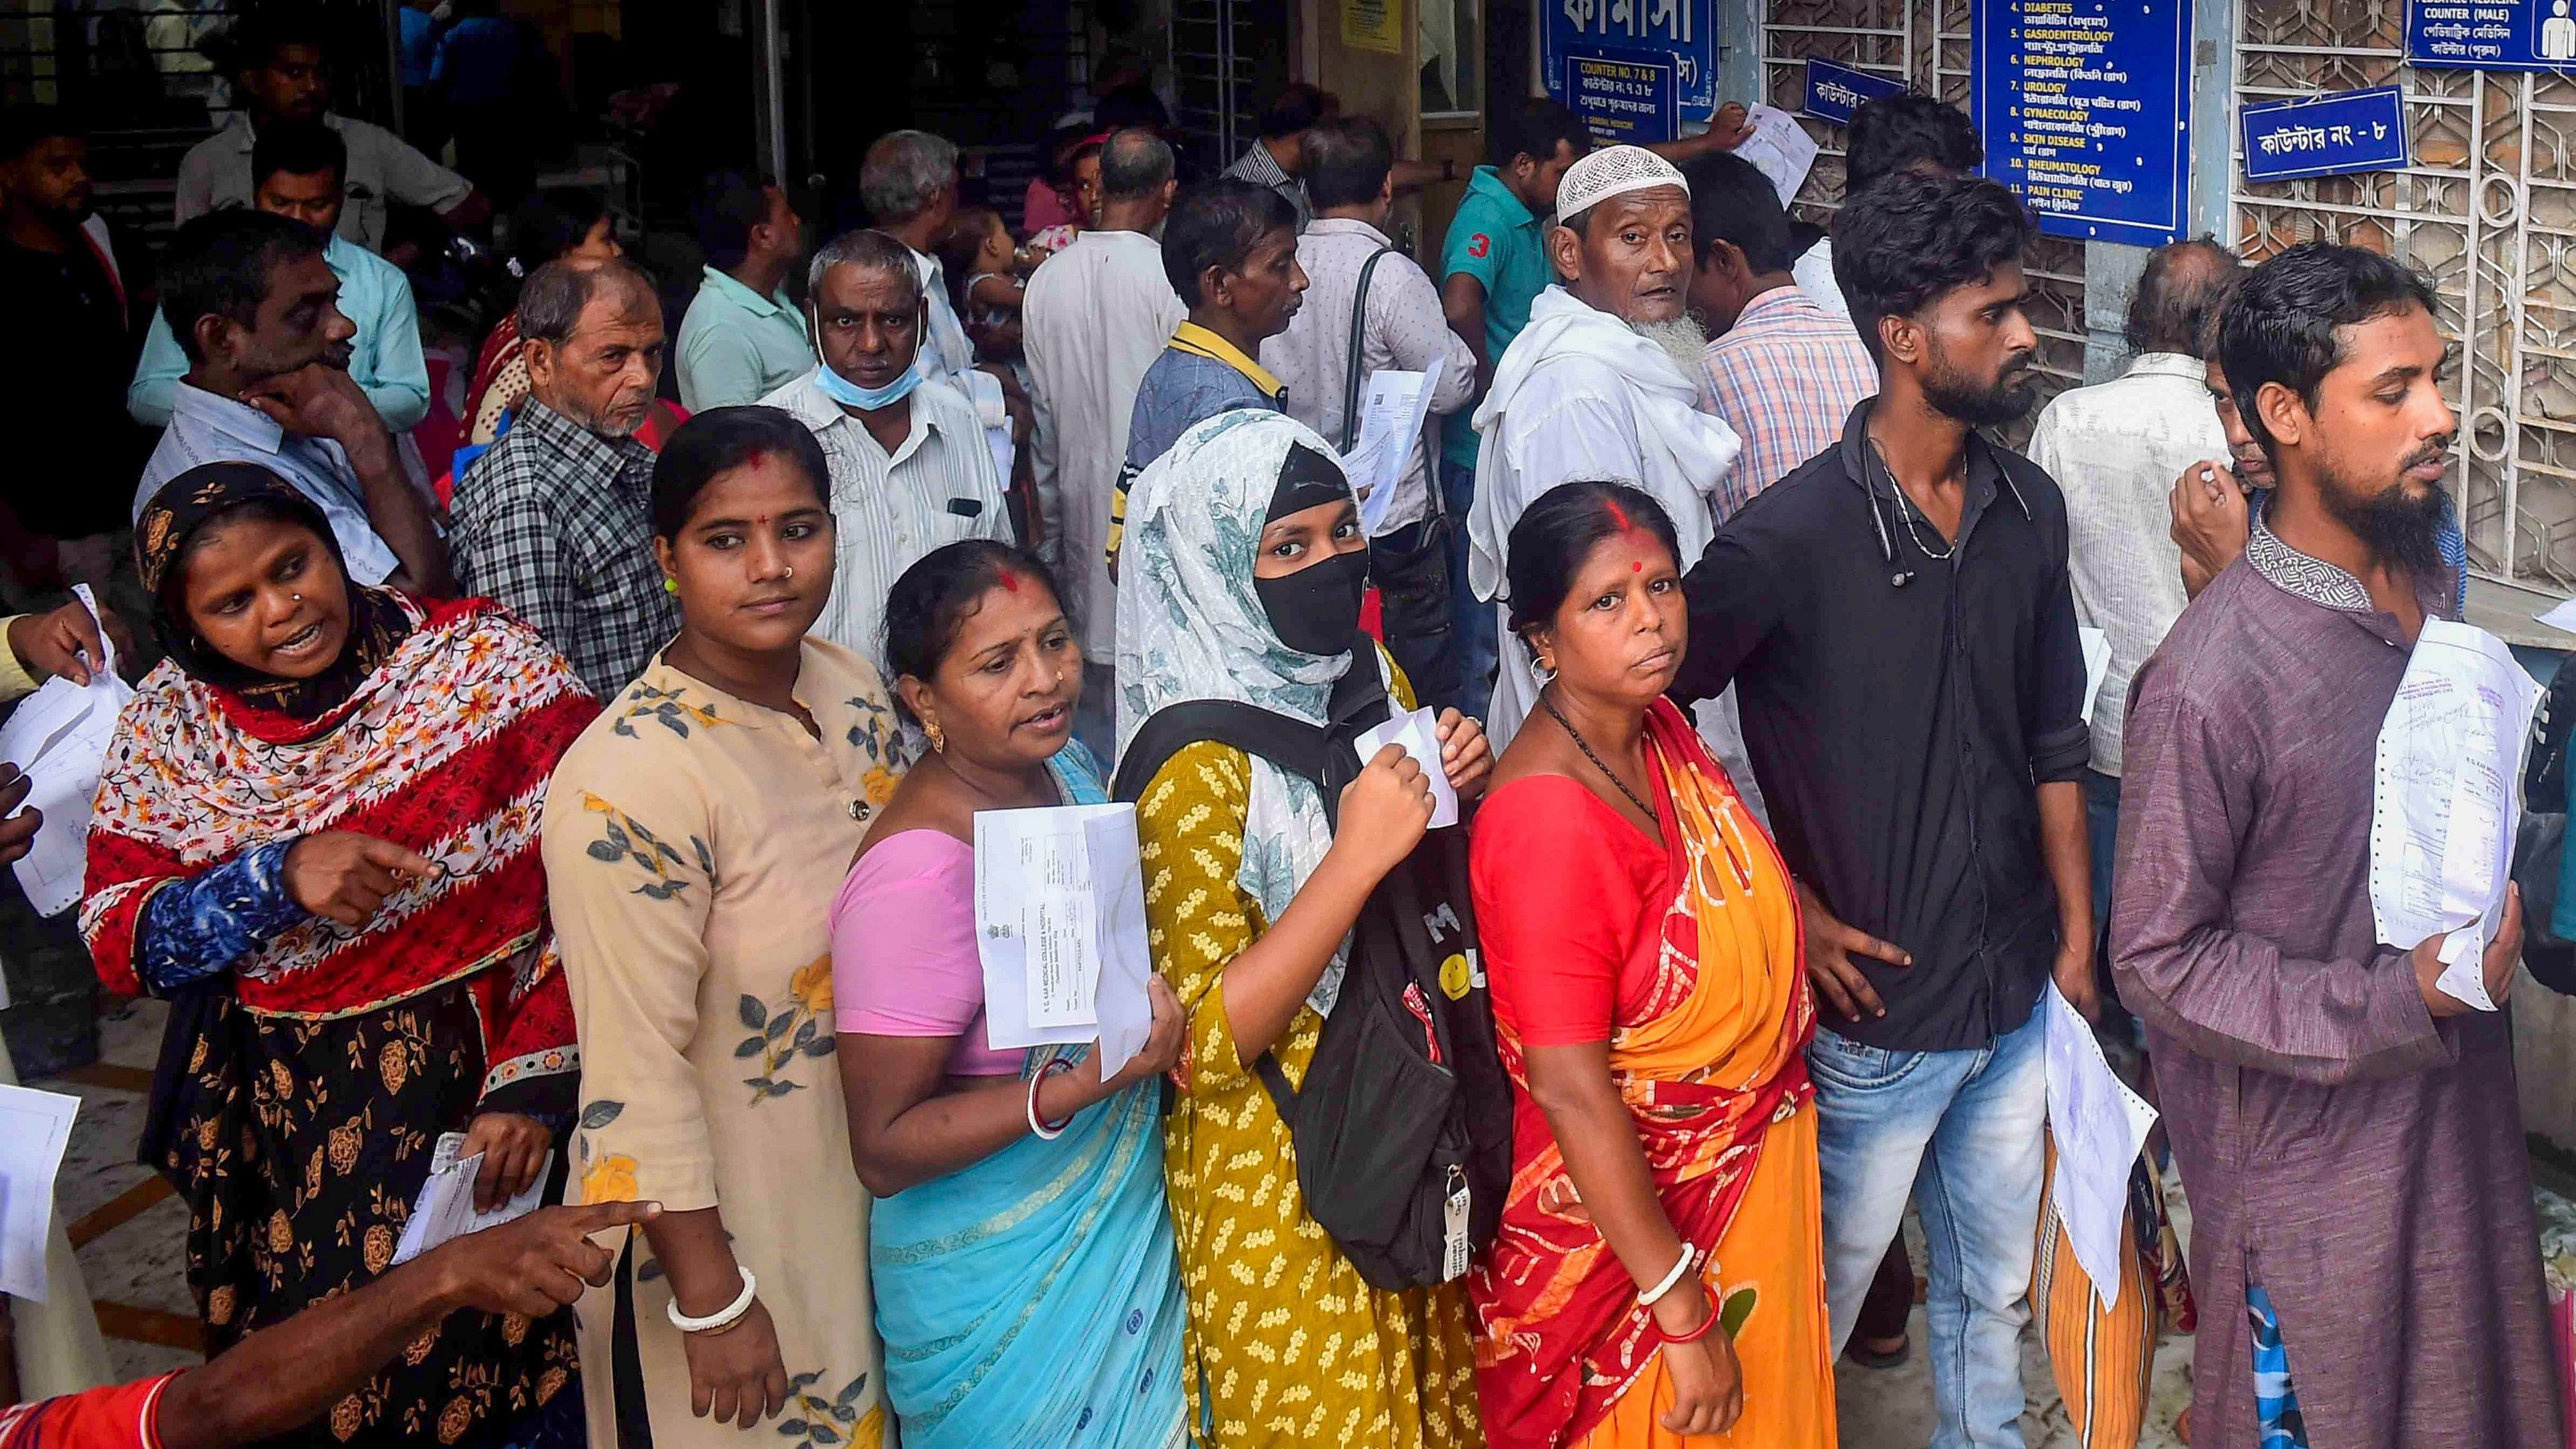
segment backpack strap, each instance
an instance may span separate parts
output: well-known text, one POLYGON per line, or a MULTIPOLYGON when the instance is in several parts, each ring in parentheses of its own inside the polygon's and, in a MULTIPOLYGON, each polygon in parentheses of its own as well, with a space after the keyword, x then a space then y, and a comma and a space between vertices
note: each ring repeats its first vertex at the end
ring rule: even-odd
POLYGON ((1362 354, 1365 331, 1365 306, 1373 273, 1380 260, 1393 252, 1394 248, 1386 247, 1373 252, 1364 262, 1355 290, 1347 355, 1345 392, 1343 402, 1343 420, 1338 447, 1346 455, 1355 444, 1358 425, 1358 403, 1362 385, 1362 354))

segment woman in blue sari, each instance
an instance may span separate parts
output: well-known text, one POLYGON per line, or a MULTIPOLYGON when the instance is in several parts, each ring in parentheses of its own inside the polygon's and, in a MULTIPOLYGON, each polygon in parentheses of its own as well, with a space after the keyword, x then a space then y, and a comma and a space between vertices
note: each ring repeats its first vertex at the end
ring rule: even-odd
POLYGON ((1044 566, 1014 547, 977 540, 928 554, 896 581, 887 604, 888 656, 900 701, 931 746, 878 815, 833 909, 833 972, 838 1052, 857 1174, 876 1197, 870 1245, 887 1389, 907 1449, 1010 1443, 1157 1449, 1184 1443, 1180 1283, 1163 1185, 1157 1079, 1179 1060, 1185 1027, 1174 996, 1155 978, 1148 1044, 1104 1082, 1090 1047, 994 1050, 987 1038, 973 904, 976 811, 1105 802, 1097 765, 1070 733, 1083 675, 1080 651, 1044 566))

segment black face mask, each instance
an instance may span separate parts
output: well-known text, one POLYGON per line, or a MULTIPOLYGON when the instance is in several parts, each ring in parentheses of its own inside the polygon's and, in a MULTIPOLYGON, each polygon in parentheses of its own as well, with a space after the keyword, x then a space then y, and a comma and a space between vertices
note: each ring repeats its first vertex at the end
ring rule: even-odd
POLYGON ((1368 553, 1363 549, 1330 557, 1284 577, 1254 579, 1254 588, 1275 633, 1290 649, 1314 656, 1330 656, 1350 651, 1358 632, 1364 591, 1368 580, 1368 553))

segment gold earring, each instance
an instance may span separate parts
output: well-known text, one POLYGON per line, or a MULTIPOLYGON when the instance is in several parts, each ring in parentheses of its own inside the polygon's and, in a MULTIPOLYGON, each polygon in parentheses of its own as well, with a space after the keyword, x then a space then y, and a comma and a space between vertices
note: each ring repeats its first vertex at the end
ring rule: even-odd
POLYGON ((935 753, 944 753, 945 737, 942 728, 934 721, 925 721, 923 728, 930 744, 935 753))

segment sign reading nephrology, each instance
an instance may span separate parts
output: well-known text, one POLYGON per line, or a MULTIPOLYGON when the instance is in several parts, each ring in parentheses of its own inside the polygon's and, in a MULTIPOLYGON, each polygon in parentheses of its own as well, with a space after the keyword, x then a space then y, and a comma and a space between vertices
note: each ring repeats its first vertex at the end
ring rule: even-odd
POLYGON ((1804 115, 1839 125, 1848 125, 1854 112, 1868 100, 1904 92, 1908 88, 1902 81, 1812 57, 1807 61, 1805 97, 1801 110, 1804 115))
POLYGON ((1976 0, 1972 94, 1974 119, 1987 142, 1986 172, 2020 193, 2049 234, 2143 245, 2170 243, 2185 230, 2192 0, 1976 0))
POLYGON ((2245 177, 2248 182, 2269 182, 2320 176, 2401 169, 2410 162, 2401 88, 2393 85, 2274 104, 2244 107, 2240 113, 2245 177))
POLYGON ((1716 20, 1713 0, 1542 0, 1541 66, 1550 94, 1592 123, 1595 134, 1611 140, 1603 122, 1625 117, 1625 124, 1643 127, 1649 123, 1637 105, 1657 97, 1626 91, 1629 85, 1662 86, 1671 94, 1670 120, 1659 134, 1620 130, 1615 140, 1669 140, 1683 121, 1706 123, 1715 109, 1716 20), (1663 75, 1618 76, 1598 68, 1609 61, 1662 69, 1663 75), (1584 85, 1591 85, 1598 103, 1588 112, 1582 99, 1584 85), (1591 70, 1577 70, 1577 59, 1591 62, 1591 70))
POLYGON ((2406 58, 2412 64, 2425 67, 2493 69, 2576 69, 2576 14, 2571 14, 2570 0, 2410 0, 2406 36, 2406 58))

